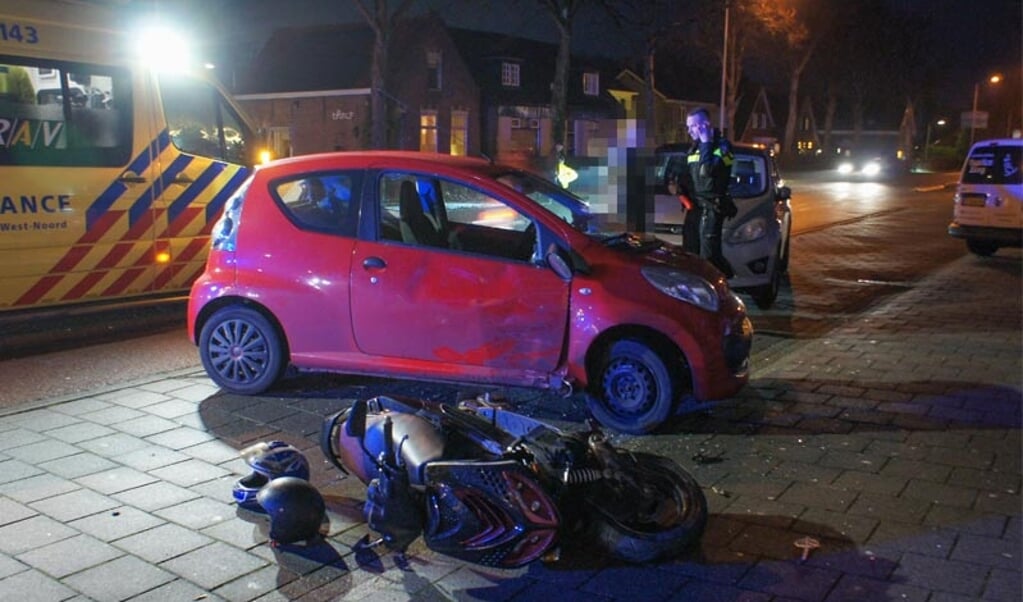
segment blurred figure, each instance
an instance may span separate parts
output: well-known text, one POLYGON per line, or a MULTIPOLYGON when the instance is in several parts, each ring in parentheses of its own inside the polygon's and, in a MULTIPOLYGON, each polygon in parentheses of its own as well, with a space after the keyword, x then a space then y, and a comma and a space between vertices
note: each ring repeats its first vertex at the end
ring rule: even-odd
POLYGON ((30 75, 23 67, 10 65, 0 65, 0 100, 4 100, 27 104, 36 104, 35 90, 30 75))

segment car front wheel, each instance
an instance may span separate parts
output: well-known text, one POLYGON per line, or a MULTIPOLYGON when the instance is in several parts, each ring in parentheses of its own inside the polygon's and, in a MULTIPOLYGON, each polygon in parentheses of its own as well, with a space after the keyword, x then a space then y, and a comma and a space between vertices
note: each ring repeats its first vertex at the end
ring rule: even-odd
POLYGON ((986 257, 993 255, 999 248, 997 244, 987 241, 972 239, 967 239, 966 244, 969 251, 974 254, 979 256, 986 257))
POLYGON ((587 395, 588 410, 603 425, 617 431, 634 434, 642 434, 652 432, 667 419, 674 407, 675 389, 671 376, 661 356, 645 344, 632 340, 622 340, 613 344, 608 351, 597 373, 596 388, 587 395))
POLYGON ((222 388, 230 392, 249 395, 261 393, 271 387, 282 375, 286 366, 284 346, 276 329, 263 315, 251 309, 240 307, 230 307, 217 311, 203 326, 200 337, 199 350, 202 363, 210 378, 222 388))

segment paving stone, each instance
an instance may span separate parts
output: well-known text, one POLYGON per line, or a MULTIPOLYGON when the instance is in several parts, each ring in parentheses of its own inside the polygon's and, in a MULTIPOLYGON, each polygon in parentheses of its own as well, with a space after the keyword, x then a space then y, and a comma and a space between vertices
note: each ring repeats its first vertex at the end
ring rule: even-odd
POLYGON ((41 433, 49 430, 56 429, 81 422, 80 419, 62 413, 56 412, 48 408, 35 410, 21 413, 15 415, 10 418, 11 422, 23 428, 41 433))
POLYGON ((923 521, 931 506, 929 502, 890 496, 868 492, 863 492, 854 502, 847 512, 851 514, 870 517, 882 521, 890 519, 906 523, 915 523, 923 521))
POLYGON ((229 471, 209 463, 194 459, 192 459, 149 471, 152 475, 175 484, 187 487, 229 475, 229 471))
POLYGON ((75 596, 76 592, 63 585, 58 581, 35 570, 29 570, 4 578, 0 582, 0 600, 8 600, 22 602, 50 602, 68 600, 75 596))
POLYGON ((899 557, 904 552, 913 552, 918 554, 945 558, 949 557, 958 536, 954 530, 946 528, 915 524, 909 524, 891 520, 881 522, 871 535, 863 549, 879 556, 899 557))
POLYGON ((67 443, 75 443, 108 435, 114 432, 111 428, 101 425, 89 422, 77 422, 70 425, 46 431, 46 435, 67 443))
POLYGON ((82 414, 98 411, 110 407, 109 403, 95 399, 90 397, 58 404, 51 407, 52 410, 73 416, 78 416, 82 414))
POLYGON ((114 456, 116 461, 142 471, 149 471, 189 460, 187 455, 165 448, 153 446, 147 446, 122 455, 114 456))
POLYGON ((89 452, 84 452, 78 454, 67 456, 39 464, 40 468, 59 476, 70 479, 117 467, 117 464, 110 460, 89 452))
POLYGON ((987 570, 979 570, 979 565, 975 564, 943 559, 911 553, 905 553, 893 575, 894 579, 912 586, 963 595, 979 597, 985 585, 987 570))
POLYGON ((171 399, 152 405, 146 408, 147 412, 164 418, 171 419, 184 415, 193 413, 195 410, 195 404, 190 402, 177 399, 171 399))
POLYGON ((888 600, 897 600, 909 602, 931 602, 930 591, 924 588, 905 585, 884 580, 874 579, 857 575, 844 575, 840 581, 824 600, 824 602, 856 602, 888 600))
POLYGON ((200 497, 200 494, 189 489, 159 481, 151 484, 113 494, 113 497, 123 503, 145 511, 151 511, 172 506, 200 497))
POLYGON ((88 441, 79 442, 78 446, 88 450, 98 455, 111 458, 123 455, 141 449, 146 448, 149 444, 143 439, 122 433, 114 433, 114 434, 88 441))
POLYGON ((267 565, 266 561, 227 544, 216 542, 209 545, 192 551, 163 562, 161 567, 185 578, 201 587, 211 590, 267 565))
POLYGON ((134 508, 124 506, 120 506, 112 510, 91 515, 68 524, 71 526, 104 541, 110 542, 132 534, 152 528, 165 522, 151 515, 134 508))
POLYGON ((934 504, 957 506, 967 508, 972 507, 978 496, 977 489, 942 484, 924 480, 910 479, 905 489, 899 495, 904 498, 928 501, 934 504))
POLYGON ((238 450, 233 447, 218 440, 213 440, 184 448, 179 451, 194 458, 213 464, 219 464, 238 459, 238 450))
POLYGON ((123 555, 121 551, 114 547, 86 535, 79 535, 39 548, 17 555, 19 560, 54 577, 61 578, 73 573, 95 566, 123 555))
POLYGON ((39 463, 58 458, 81 453, 82 450, 72 445, 60 441, 52 440, 46 440, 35 443, 25 445, 5 450, 5 454, 15 459, 30 463, 39 463))
POLYGON ((175 524, 166 523, 114 541, 115 546, 150 562, 157 564, 207 545, 214 541, 211 538, 175 524))
POLYGON ((223 598, 182 579, 175 580, 131 598, 131 602, 166 602, 170 601, 223 602, 223 598))
POLYGON ((6 578, 8 576, 28 570, 30 570, 28 566, 5 554, 0 554, 0 579, 6 578))
POLYGON ((178 423, 161 417, 144 414, 136 418, 122 422, 117 423, 117 429, 122 432, 142 438, 162 432, 172 430, 179 427, 178 423))
POLYGON ((783 503, 820 507, 827 510, 840 511, 844 510, 850 506, 857 495, 856 491, 835 487, 830 487, 825 485, 794 483, 777 499, 783 503))
POLYGON ((158 481, 155 477, 128 467, 119 467, 81 477, 75 480, 82 485, 100 493, 108 495, 149 484, 158 481))
POLYGON ((1019 540, 1015 540, 981 536, 965 533, 960 535, 951 555, 951 559, 992 567, 1019 571, 1023 565, 1023 554, 1021 554, 1021 544, 1019 540))
POLYGON ((64 583, 88 596, 97 600, 124 600, 151 590, 174 580, 174 575, 133 556, 124 556, 64 578, 64 583))
POLYGON ((114 508, 119 505, 116 501, 108 497, 87 489, 79 489, 28 504, 36 510, 60 521, 65 522, 114 508))
POLYGON ((31 464, 18 460, 10 459, 12 460, 0 461, 0 484, 7 483, 15 481, 36 475, 42 474, 44 471, 31 464))
POLYGON ((202 530, 203 534, 232 545, 240 549, 247 550, 258 545, 264 544, 268 541, 269 521, 266 515, 255 515, 251 521, 238 517, 234 517, 215 524, 202 530))
POLYGON ((215 524, 229 519, 235 515, 235 507, 207 498, 198 498, 173 506, 154 511, 156 515, 189 528, 200 530, 215 524))
POLYGON ((133 387, 103 395, 100 399, 125 407, 138 409, 139 408, 146 408, 170 399, 167 395, 158 392, 142 389, 137 387, 133 387))
POLYGON ((114 405, 92 412, 81 414, 80 417, 86 420, 100 424, 111 426, 143 416, 143 412, 136 410, 114 405))
POLYGON ((842 575, 834 571, 819 569, 808 565, 790 562, 760 561, 752 568, 739 583, 739 587, 759 591, 794 600, 824 600, 842 575))
POLYGON ((37 514, 35 510, 6 497, 0 497, 0 526, 14 523, 37 514))
MULTIPOLYGON (((69 480, 48 474, 41 474, 35 476, 0 485, 0 494, 9 498, 23 503, 27 503, 70 492, 81 488, 81 486, 69 480)), ((0 498, 0 508, 2 508, 2 498, 0 498)), ((0 518, 4 514, 0 512, 0 518)))
POLYGON ((39 515, 14 522, 0 527, 0 552, 14 556, 35 548, 40 547, 77 535, 77 531, 58 522, 46 516, 39 515))
POLYGON ((983 595, 983 600, 988 600, 1004 602, 1016 602, 1020 599, 1020 595, 1023 590, 1023 580, 1021 580, 1021 574, 1018 565, 1015 570, 1005 570, 996 568, 991 570, 983 595))
POLYGON ((202 443, 208 442, 216 438, 212 434, 195 429, 185 427, 181 427, 176 429, 162 432, 145 438, 152 443, 175 450, 181 450, 202 443))

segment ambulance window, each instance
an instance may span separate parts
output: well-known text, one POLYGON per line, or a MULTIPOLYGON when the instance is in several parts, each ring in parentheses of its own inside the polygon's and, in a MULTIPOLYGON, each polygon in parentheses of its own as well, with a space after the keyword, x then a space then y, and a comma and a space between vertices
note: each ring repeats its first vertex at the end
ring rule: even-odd
POLYGON ((247 164, 249 160, 246 144, 251 136, 248 129, 215 87, 204 81, 180 74, 160 76, 160 88, 164 111, 172 143, 183 152, 238 164, 247 164))
POLYGON ((130 160, 132 137, 130 79, 127 71, 76 63, 41 61, 0 57, 0 164, 80 166, 123 166, 130 160))

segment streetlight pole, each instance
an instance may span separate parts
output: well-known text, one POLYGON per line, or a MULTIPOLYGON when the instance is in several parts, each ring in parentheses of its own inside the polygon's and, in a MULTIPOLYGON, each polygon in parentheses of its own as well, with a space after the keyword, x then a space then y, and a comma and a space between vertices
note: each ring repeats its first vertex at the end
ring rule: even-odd
POLYGON ((719 121, 719 125, 722 131, 722 135, 725 135, 726 124, 725 120, 726 116, 726 89, 728 57, 729 18, 730 8, 730 4, 729 0, 725 0, 724 5, 724 27, 722 57, 722 64, 720 94, 719 121))
POLYGON ((970 139, 970 143, 969 145, 972 149, 975 139, 975 133, 977 116, 977 112, 979 89, 979 82, 976 82, 974 88, 972 109, 971 116, 970 139))

